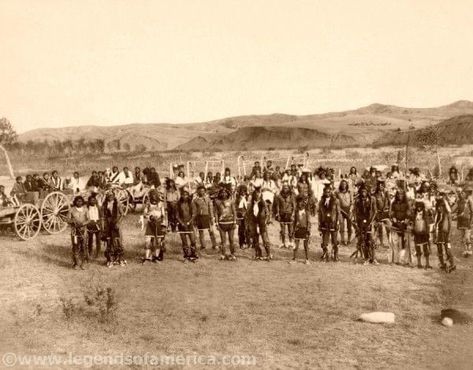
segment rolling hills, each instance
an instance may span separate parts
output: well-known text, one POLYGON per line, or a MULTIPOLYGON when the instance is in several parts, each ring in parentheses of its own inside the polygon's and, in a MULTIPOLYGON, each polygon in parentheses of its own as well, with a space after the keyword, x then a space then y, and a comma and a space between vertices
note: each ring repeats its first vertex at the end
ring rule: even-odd
MULTIPOLYGON (((55 141, 76 140, 82 138, 87 140, 102 139, 106 144, 112 141, 121 141, 121 150, 133 150, 141 144, 148 150, 158 151, 175 149, 188 150, 235 148, 273 147, 278 148, 307 146, 326 146, 328 142, 337 145, 368 145, 376 143, 402 140, 403 135, 392 135, 409 129, 417 131, 457 116, 473 115, 473 102, 462 100, 451 104, 433 108, 407 108, 390 105, 375 104, 349 111, 307 115, 294 115, 280 114, 240 116, 205 122, 176 124, 156 123, 141 124, 137 123, 117 126, 95 126, 91 125, 59 128, 38 128, 19 135, 19 141, 55 141)), ((455 132, 451 132, 448 141, 453 141, 455 132)), ((453 125, 460 123, 450 122, 450 132, 453 125)))
POLYGON ((473 114, 457 116, 444 120, 435 125, 415 130, 411 130, 395 133, 387 133, 374 144, 378 145, 404 145, 409 141, 412 145, 416 145, 420 146, 425 145, 454 145, 473 144, 473 114))
POLYGON ((179 146, 178 149, 186 151, 199 151, 203 148, 212 148, 215 150, 250 150, 261 149, 265 150, 272 149, 288 149, 298 147, 319 147, 347 145, 353 141, 353 137, 348 135, 338 134, 334 135, 322 132, 318 130, 298 127, 260 126, 248 126, 239 128, 235 131, 229 134, 215 134, 205 137, 199 136, 186 143, 179 146))

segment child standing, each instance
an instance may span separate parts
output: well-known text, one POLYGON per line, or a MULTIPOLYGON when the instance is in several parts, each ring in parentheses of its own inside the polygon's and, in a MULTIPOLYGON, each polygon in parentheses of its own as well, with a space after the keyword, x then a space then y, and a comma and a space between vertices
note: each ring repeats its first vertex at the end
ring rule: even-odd
POLYGON ((306 202, 303 196, 299 196, 297 199, 297 204, 294 219, 294 233, 295 247, 293 253, 293 257, 292 261, 295 262, 297 257, 297 254, 301 240, 303 243, 305 255, 305 264, 310 264, 308 256, 309 246, 310 231, 311 227, 310 220, 310 216, 309 212, 306 208, 306 202))

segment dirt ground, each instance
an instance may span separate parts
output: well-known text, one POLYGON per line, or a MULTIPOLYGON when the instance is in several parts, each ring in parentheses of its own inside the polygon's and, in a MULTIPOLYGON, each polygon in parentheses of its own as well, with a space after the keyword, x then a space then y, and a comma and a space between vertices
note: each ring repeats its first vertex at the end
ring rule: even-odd
MULTIPOLYGON (((253 261, 249 250, 237 252, 239 258, 236 262, 218 261, 218 252, 208 248, 197 264, 183 264, 177 235, 169 235, 165 261, 160 264, 140 265, 139 260, 143 253, 143 237, 138 225, 138 215, 131 215, 127 217, 124 233, 128 266, 106 269, 103 258, 90 264, 85 272, 72 270, 68 232, 53 236, 42 234, 32 242, 20 242, 10 235, 0 235, 0 302, 1 352, 14 352, 26 354, 56 353, 101 354, 129 353, 227 355, 255 355, 257 368, 375 369, 379 368, 430 369, 470 369, 473 363, 472 347, 473 327, 456 325, 448 329, 438 324, 441 307, 457 307, 471 312, 473 300, 472 259, 462 259, 460 246, 454 247, 459 270, 446 276, 437 269, 428 271, 387 265, 387 250, 379 251, 380 266, 363 266, 348 259, 355 246, 343 247, 340 263, 320 263, 319 237, 314 237, 311 243, 311 265, 288 263, 292 252, 275 248, 273 262, 253 261), (115 315, 101 319, 96 311, 85 308, 84 296, 93 286, 113 289, 116 293, 115 315), (366 324, 356 320, 362 312, 389 311, 396 314, 395 325, 366 324), (72 313, 61 303, 61 299, 72 307, 72 313)), ((275 245, 278 240, 278 225, 272 225, 270 236, 275 245)))

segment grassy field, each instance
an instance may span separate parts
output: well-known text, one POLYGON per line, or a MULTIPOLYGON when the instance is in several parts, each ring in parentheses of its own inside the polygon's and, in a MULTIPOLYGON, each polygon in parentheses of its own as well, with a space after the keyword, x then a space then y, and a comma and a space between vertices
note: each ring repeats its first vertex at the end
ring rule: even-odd
MULTIPOLYGON (((246 355, 255 356, 257 368, 375 369, 379 368, 414 369, 471 368, 473 357, 471 350, 473 335, 471 326, 454 326, 448 329, 440 325, 438 319, 441 307, 452 306, 471 311, 473 300, 472 260, 463 260, 459 246, 454 248, 459 270, 447 276, 436 269, 429 271, 386 265, 386 250, 379 251, 381 266, 361 266, 348 260, 354 246, 342 248, 340 263, 288 264, 291 252, 274 248, 275 260, 271 262, 252 261, 250 251, 239 251, 237 262, 219 261, 217 251, 206 250, 197 264, 182 264, 180 243, 175 235, 169 236, 168 250, 165 261, 159 265, 140 265, 139 260, 143 252, 143 237, 137 225, 138 215, 131 215, 126 218, 125 233, 127 267, 104 268, 102 260, 91 263, 86 271, 71 270, 69 237, 67 232, 56 236, 42 235, 32 242, 20 242, 7 235, 0 236, 0 302, 1 352, 15 352, 25 354, 118 354, 246 355), (99 306, 85 304, 84 296, 93 293, 94 288, 112 288, 116 296, 110 307, 112 313, 100 315, 99 306), (396 324, 389 326, 363 323, 356 320, 360 313, 377 310, 395 312, 396 324)), ((317 260, 320 253, 318 236, 311 241, 311 260, 317 260)), ((277 243, 277 226, 271 225, 271 240, 277 243)))

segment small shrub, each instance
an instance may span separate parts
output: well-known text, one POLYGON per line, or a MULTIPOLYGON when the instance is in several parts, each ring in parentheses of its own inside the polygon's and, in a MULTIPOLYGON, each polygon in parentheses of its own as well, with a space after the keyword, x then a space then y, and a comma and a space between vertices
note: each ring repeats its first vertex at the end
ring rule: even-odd
POLYGON ((41 304, 37 304, 35 307, 34 314, 34 316, 41 316, 43 310, 43 306, 42 308, 41 304))
POLYGON ((67 298, 61 297, 60 300, 62 308, 63 313, 66 319, 67 320, 71 320, 77 310, 73 301, 72 298, 67 298))
POLYGON ((109 322, 115 319, 116 312, 118 308, 118 301, 114 289, 110 287, 105 288, 99 285, 95 287, 84 293, 84 300, 87 305, 88 306, 96 311, 100 322, 109 322))

